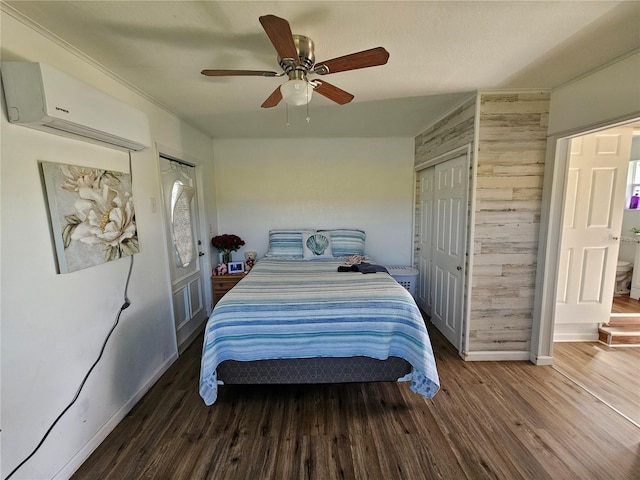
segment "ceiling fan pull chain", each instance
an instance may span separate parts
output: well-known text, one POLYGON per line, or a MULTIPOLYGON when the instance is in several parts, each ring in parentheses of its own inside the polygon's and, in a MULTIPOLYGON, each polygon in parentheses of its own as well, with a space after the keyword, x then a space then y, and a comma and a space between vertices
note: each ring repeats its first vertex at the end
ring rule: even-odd
POLYGON ((309 90, 309 85, 307 85, 307 94, 306 113, 306 122, 309 123, 310 123, 309 109, 309 90))
POLYGON ((289 119, 288 104, 285 103, 286 119, 286 126, 289 127, 290 127, 289 119))

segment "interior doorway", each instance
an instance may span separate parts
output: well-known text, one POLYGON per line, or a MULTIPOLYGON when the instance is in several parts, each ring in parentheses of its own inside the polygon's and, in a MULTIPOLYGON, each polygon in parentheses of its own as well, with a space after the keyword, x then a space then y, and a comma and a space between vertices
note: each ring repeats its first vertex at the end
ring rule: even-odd
POLYGON ((598 339, 598 327, 608 322, 611 315, 627 187, 627 174, 631 157, 632 125, 624 125, 574 137, 569 140, 568 164, 565 180, 562 220, 558 259, 554 341, 590 341, 598 339))
POLYGON ((618 267, 616 278, 616 285, 609 322, 599 328, 599 341, 611 346, 640 346, 640 235, 635 233, 640 226, 640 208, 638 208, 638 198, 640 191, 640 123, 635 123, 632 142, 627 184, 627 196, 624 209, 618 267))
POLYGON ((620 250, 618 258, 620 263, 616 281, 616 286, 611 313, 613 317, 640 316, 640 264, 640 234, 635 233, 640 227, 640 207, 638 199, 640 192, 640 122, 632 123, 633 131, 630 160, 628 172, 626 199, 624 208, 620 250))
POLYGON ((532 331, 531 361, 538 365, 553 365, 553 348, 556 318, 555 312, 560 256, 558 247, 562 233, 564 199, 569 165, 569 148, 571 138, 597 131, 624 125, 631 125, 640 122, 638 115, 603 124, 550 136, 547 143, 547 160, 545 164, 545 180, 542 209, 540 242, 539 247, 538 284, 534 306, 534 321, 532 331))

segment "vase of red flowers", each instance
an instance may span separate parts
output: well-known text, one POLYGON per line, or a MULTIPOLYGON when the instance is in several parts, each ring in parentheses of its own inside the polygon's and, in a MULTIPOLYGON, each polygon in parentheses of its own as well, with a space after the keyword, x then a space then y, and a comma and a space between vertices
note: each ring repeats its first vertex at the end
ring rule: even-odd
POLYGON ((211 243, 213 247, 221 253, 222 257, 222 264, 228 264, 231 260, 231 252, 236 251, 242 246, 246 244, 241 238, 236 235, 232 234, 223 234, 213 237, 211 243))

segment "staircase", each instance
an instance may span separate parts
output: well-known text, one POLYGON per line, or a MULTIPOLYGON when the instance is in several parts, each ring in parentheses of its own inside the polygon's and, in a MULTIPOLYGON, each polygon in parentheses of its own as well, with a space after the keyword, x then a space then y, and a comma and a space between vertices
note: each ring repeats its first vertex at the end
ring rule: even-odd
POLYGON ((640 316, 618 316, 614 313, 610 319, 609 323, 599 327, 599 341, 612 347, 623 346, 640 346, 640 316))

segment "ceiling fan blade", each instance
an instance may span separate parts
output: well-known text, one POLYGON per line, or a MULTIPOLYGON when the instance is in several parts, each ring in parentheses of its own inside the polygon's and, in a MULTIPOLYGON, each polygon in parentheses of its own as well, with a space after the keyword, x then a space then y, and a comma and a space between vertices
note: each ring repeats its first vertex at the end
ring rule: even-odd
POLYGON ((201 71, 201 74, 208 76, 254 76, 273 77, 281 75, 272 71, 245 70, 218 70, 206 69, 201 71))
POLYGON ((390 54, 382 47, 377 47, 372 49, 367 50, 347 55, 322 62, 317 62, 314 68, 314 73, 322 75, 382 65, 386 64, 390 54))
POLYGON ((263 108, 271 108, 277 106, 278 104, 282 99, 282 95, 280 90, 280 86, 279 85, 263 103, 261 106, 263 108))
POLYGON ((287 20, 273 15, 259 16, 259 20, 273 45, 278 54, 281 59, 293 59, 296 65, 299 63, 298 55, 293 38, 290 26, 287 20))
POLYGON ((343 90, 328 83, 323 80, 315 80, 314 83, 320 84, 314 88, 314 91, 339 104, 343 105, 352 101, 354 97, 353 95, 343 90))

